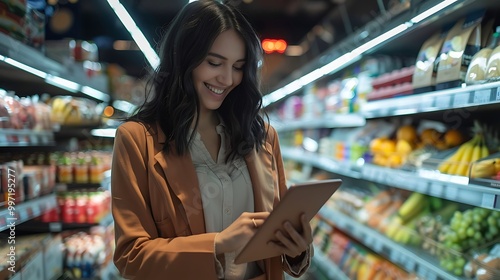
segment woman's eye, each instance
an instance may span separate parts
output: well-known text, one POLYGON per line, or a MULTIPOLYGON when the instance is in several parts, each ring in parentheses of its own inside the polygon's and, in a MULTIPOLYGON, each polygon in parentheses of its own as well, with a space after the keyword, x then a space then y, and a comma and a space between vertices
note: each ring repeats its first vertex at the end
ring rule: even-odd
POLYGON ((234 69, 240 71, 242 71, 244 68, 243 64, 242 66, 233 66, 234 69))
POLYGON ((221 64, 220 63, 216 63, 214 62, 208 61, 209 65, 214 66, 220 66, 221 64))

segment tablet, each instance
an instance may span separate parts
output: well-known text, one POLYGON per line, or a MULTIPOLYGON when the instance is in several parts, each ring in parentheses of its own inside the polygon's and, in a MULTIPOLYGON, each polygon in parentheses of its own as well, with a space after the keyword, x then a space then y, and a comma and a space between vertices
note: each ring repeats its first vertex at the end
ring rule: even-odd
POLYGON ((331 179, 327 180, 313 181, 292 185, 287 192, 255 234, 247 243, 236 257, 234 262, 237 264, 245 263, 277 256, 281 255, 281 252, 268 245, 268 241, 276 240, 275 236, 275 232, 283 228, 283 223, 287 220, 291 222, 294 228, 301 228, 300 216, 303 212, 309 222, 340 186, 343 181, 340 179, 331 179))

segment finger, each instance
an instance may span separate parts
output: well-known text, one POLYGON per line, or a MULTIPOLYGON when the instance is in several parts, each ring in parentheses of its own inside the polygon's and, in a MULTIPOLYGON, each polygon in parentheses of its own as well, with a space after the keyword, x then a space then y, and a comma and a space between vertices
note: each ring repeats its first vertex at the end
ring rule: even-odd
POLYGON ((306 242, 307 244, 311 244, 313 240, 312 235, 312 229, 310 223, 308 222, 305 214, 302 214, 301 216, 302 228, 302 236, 306 242))
POLYGON ((283 249, 285 249, 284 253, 292 257, 298 256, 304 250, 302 250, 290 239, 285 236, 281 231, 277 231, 275 235, 279 242, 283 245, 283 249))
POLYGON ((304 239, 302 235, 297 232, 297 230, 295 230, 289 221, 288 221, 284 223, 284 227, 286 231, 296 247, 302 252, 303 251, 308 247, 308 244, 306 240, 304 239))
POLYGON ((269 216, 270 212, 257 212, 253 213, 249 213, 249 217, 252 218, 257 219, 255 220, 260 219, 265 219, 269 216))

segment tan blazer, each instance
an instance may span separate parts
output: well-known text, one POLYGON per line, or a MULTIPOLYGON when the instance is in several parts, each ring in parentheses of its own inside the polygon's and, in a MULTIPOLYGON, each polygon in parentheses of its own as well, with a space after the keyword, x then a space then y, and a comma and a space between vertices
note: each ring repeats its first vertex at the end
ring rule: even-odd
MULTIPOLYGON (((112 198, 112 211, 115 223, 116 247, 114 255, 114 262, 123 277, 148 280, 163 279, 217 279, 214 258, 214 243, 215 233, 206 233, 201 197, 196 172, 189 154, 179 156, 172 153, 166 154, 161 149, 167 138, 158 126, 145 126, 136 122, 126 122, 117 129, 113 153, 111 186, 112 198)), ((276 131, 271 126, 264 146, 258 153, 254 150, 245 158, 253 187, 255 206, 255 211, 271 211, 286 190, 286 185, 283 164, 276 131)), ((280 257, 263 260, 267 279, 272 280, 283 279, 283 270, 290 272, 280 257)), ((311 253, 307 257, 310 265, 311 253)))

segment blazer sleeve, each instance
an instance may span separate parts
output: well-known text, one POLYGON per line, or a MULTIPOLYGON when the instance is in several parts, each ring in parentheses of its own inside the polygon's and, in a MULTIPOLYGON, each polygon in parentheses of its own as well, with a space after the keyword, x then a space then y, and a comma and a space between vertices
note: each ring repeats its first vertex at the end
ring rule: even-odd
POLYGON ((115 240, 116 246, 113 258, 115 264, 122 276, 128 279, 217 279, 215 270, 214 249, 214 243, 215 233, 209 233, 184 237, 166 238, 159 237, 158 231, 150 209, 148 177, 147 139, 145 127, 137 123, 125 123, 118 128, 115 139, 112 163, 111 191, 112 195, 112 211, 115 227, 115 240))
MULTIPOLYGON (((283 161, 280 148, 279 139, 276 130, 271 126, 269 126, 269 133, 270 137, 269 140, 272 146, 273 152, 277 167, 279 189, 281 198, 286 192, 287 190, 286 176, 285 175, 283 161)), ((298 264, 291 265, 283 254, 282 259, 282 267, 285 272, 290 275, 294 277, 298 277, 304 274, 310 266, 313 253, 313 248, 311 244, 303 255, 304 259, 298 264)))

